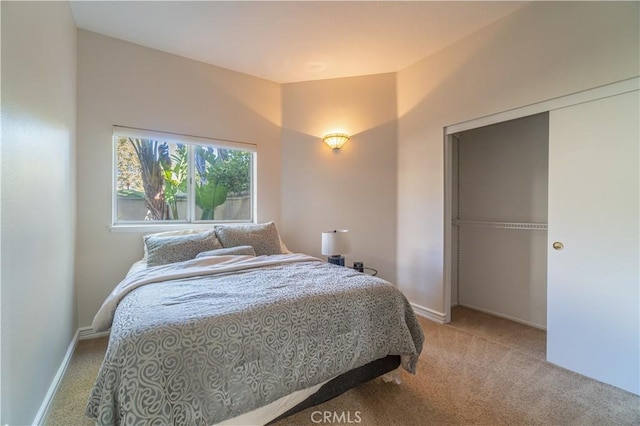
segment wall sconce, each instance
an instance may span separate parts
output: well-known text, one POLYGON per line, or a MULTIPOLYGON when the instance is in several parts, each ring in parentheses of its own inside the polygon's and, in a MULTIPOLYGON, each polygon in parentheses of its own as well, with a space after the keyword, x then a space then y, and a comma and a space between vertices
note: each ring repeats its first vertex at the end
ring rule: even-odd
POLYGON ((330 147, 334 150, 340 149, 348 141, 350 137, 348 135, 339 133, 334 133, 332 134, 328 134, 323 137, 323 141, 330 147))

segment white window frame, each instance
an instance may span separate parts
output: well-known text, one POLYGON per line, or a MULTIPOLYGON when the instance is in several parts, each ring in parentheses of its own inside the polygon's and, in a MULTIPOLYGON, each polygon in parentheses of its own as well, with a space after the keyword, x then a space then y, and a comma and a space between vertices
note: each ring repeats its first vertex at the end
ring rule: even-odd
MULTIPOLYGON (((257 187, 256 183, 257 169, 257 145, 249 143, 207 138, 142 129, 119 126, 113 126, 111 142, 112 146, 112 214, 110 229, 115 232, 153 232, 183 229, 210 228, 212 224, 230 224, 255 223, 257 215, 257 187), (239 150, 252 153, 251 161, 250 192, 251 208, 250 206, 251 217, 247 220, 214 220, 208 221, 196 220, 193 210, 194 206, 192 201, 187 204, 187 215, 189 219, 174 221, 118 221, 117 196, 117 145, 115 141, 115 136, 122 136, 143 139, 149 139, 172 143, 191 145, 212 146, 218 148, 225 148, 239 150)), ((189 154, 188 161, 189 176, 187 183, 189 200, 195 200, 195 190, 193 185, 194 169, 194 156, 189 154)))

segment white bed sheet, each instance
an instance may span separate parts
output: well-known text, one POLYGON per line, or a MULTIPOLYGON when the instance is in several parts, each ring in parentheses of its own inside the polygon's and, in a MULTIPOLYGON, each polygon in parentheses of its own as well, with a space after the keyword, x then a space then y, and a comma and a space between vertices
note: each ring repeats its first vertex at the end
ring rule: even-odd
POLYGON ((234 426, 263 425, 277 418, 309 397, 317 392, 328 380, 311 387, 296 391, 277 400, 267 405, 251 411, 231 419, 226 420, 215 425, 222 426, 234 426))

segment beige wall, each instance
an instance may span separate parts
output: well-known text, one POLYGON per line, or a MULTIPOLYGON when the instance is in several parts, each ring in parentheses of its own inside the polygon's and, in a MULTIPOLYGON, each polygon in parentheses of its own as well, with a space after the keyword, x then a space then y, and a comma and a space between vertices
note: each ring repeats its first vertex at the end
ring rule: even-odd
POLYGON ((101 301, 142 250, 139 234, 110 233, 111 176, 109 135, 113 124, 259 143, 259 221, 276 220, 283 238, 292 250, 320 256, 320 233, 326 229, 347 228, 352 231, 353 248, 346 261, 361 260, 380 271, 381 276, 399 284, 413 303, 444 314, 443 271, 443 127, 452 124, 628 78, 638 74, 638 3, 570 2, 536 3, 397 73, 280 85, 80 30, 79 34, 78 122, 79 157, 78 211, 79 249, 78 259, 79 325, 87 325, 101 301), (333 152, 320 141, 323 134, 340 129, 353 137, 340 152, 333 152))
POLYGON ((633 77, 639 75, 639 2, 534 2, 502 20, 403 70, 398 73, 398 187, 398 284, 410 300, 438 314, 445 313, 443 287, 443 128, 449 125, 633 77))
POLYGON ((76 327, 74 285, 73 280, 76 208, 75 175, 76 85, 76 30, 69 6, 66 2, 1 2, 2 70, 1 218, 1 325, 1 424, 23 425, 32 423, 73 338, 76 327))
POLYGON ((82 30, 78 31, 78 242, 77 273, 79 326, 88 326, 106 296, 123 277, 131 264, 142 257, 142 233, 115 233, 110 231, 112 195, 112 126, 116 125, 258 144, 258 221, 280 221, 281 153, 281 86, 275 83, 82 30))
POLYGON ((395 73, 287 84, 283 85, 282 201, 282 225, 280 231, 290 249, 321 257, 321 232, 337 228, 350 230, 352 250, 347 256, 347 262, 362 261, 368 266, 378 269, 379 276, 395 282, 396 226, 396 149, 397 127, 395 73), (322 135, 340 130, 352 136, 350 140, 341 150, 333 152, 321 139, 322 135))
POLYGON ((289 248, 320 256, 320 232, 337 227, 351 229, 353 249, 347 261, 361 260, 380 271, 381 276, 399 284, 412 302, 437 312, 444 312, 443 275, 443 127, 448 125, 639 75, 638 2, 537 2, 398 73, 282 85, 80 30, 77 34, 67 3, 2 3, 2 329, 2 423, 30 423, 62 359, 76 325, 88 326, 98 307, 134 261, 142 256, 141 233, 111 233, 111 126, 115 124, 258 144, 258 221, 275 220, 289 248), (323 134, 342 129, 353 138, 340 152, 334 153, 320 141, 323 134), (77 228, 76 271, 77 310, 73 305, 74 234, 77 228), (77 87, 77 148, 74 140, 77 87))

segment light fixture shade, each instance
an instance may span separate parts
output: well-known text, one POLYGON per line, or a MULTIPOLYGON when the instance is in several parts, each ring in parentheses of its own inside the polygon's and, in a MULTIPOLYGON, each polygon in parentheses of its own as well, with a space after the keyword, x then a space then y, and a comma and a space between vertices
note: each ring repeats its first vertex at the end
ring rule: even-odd
POLYGON ((340 133, 327 134, 329 135, 324 136, 323 140, 327 145, 333 149, 340 149, 348 141, 350 137, 348 135, 340 133))
POLYGON ((351 249, 350 244, 349 230, 335 230, 322 233, 322 255, 333 256, 349 253, 351 249))

